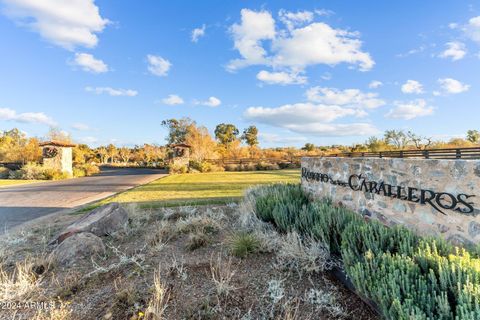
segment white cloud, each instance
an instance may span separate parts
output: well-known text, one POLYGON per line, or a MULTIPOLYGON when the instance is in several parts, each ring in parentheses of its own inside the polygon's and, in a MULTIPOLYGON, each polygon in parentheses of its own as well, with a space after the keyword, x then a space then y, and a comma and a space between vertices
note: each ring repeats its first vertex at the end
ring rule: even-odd
POLYGON ((378 98, 378 94, 374 93, 364 93, 357 89, 349 89, 341 90, 334 88, 323 88, 317 86, 309 89, 306 93, 307 99, 314 102, 330 105, 337 105, 358 108, 374 109, 385 104, 384 100, 378 98))
POLYGON ((2 0, 5 5, 4 11, 6 15, 13 19, 21 25, 40 34, 43 38, 52 43, 72 51, 76 46, 81 46, 91 48, 96 46, 98 42, 97 33, 101 33, 109 21, 100 15, 99 8, 95 5, 94 0, 17 0, 2 0))
POLYGON ((169 96, 161 100, 163 104, 172 105, 179 105, 184 103, 184 100, 179 96, 174 94, 170 94, 169 96))
POLYGON ((0 120, 13 121, 23 123, 33 123, 44 124, 50 126, 55 126, 56 122, 51 118, 46 115, 42 112, 35 112, 17 113, 15 110, 7 108, 0 108, 0 120))
POLYGON ((81 137, 77 139, 80 143, 89 144, 93 144, 98 142, 99 141, 98 138, 91 136, 84 136, 86 137, 81 137))
POLYGON ((91 130, 91 129, 87 124, 81 123, 74 123, 71 127, 76 130, 81 131, 87 131, 91 130))
POLYGON ((433 114, 434 110, 433 106, 428 106, 426 101, 423 99, 416 99, 416 100, 404 102, 400 101, 395 101, 395 108, 391 109, 386 115, 386 117, 395 119, 399 119, 410 120, 419 117, 431 115, 433 114))
POLYGON ((234 46, 239 52, 243 59, 231 60, 227 68, 232 71, 242 67, 258 64, 267 64, 266 51, 262 46, 261 41, 275 38, 275 22, 270 13, 266 11, 261 11, 257 12, 247 9, 241 9, 241 23, 232 25, 229 31, 232 33, 234 41, 234 46))
POLYGON ((282 85, 295 84, 303 84, 307 82, 307 78, 296 73, 280 72, 270 72, 265 70, 261 70, 257 75, 257 79, 264 82, 268 84, 278 84, 282 85))
POLYGON ((480 16, 478 16, 470 19, 469 18, 468 24, 463 27, 462 29, 469 38, 474 41, 480 43, 480 16))
POLYGON ((232 25, 230 29, 234 41, 234 45, 242 58, 233 60, 228 64, 227 69, 233 71, 243 67, 254 65, 261 65, 270 66, 276 69, 286 69, 289 73, 302 71, 308 66, 320 64, 325 64, 333 66, 340 63, 346 63, 359 66, 360 70, 365 71, 373 68, 374 62, 368 53, 362 51, 358 33, 332 28, 327 23, 312 22, 313 16, 312 12, 305 11, 294 13, 280 10, 280 20, 287 25, 286 29, 275 30, 275 21, 269 11, 254 11, 247 9, 241 9, 241 23, 232 25), (265 41, 270 41, 270 46, 265 45, 265 41))
POLYGON ((213 96, 211 96, 205 101, 195 101, 194 104, 199 105, 201 105, 211 107, 217 107, 221 105, 221 100, 213 96))
POLYGON ((294 137, 286 135, 281 135, 269 133, 265 133, 261 132, 258 135, 260 141, 262 142, 276 144, 289 144, 303 142, 307 141, 307 137, 298 136, 300 137, 294 137))
POLYGON ((148 70, 153 74, 159 76, 167 76, 168 72, 170 69, 172 65, 169 61, 165 59, 160 56, 150 55, 151 54, 147 55, 148 64, 148 70))
POLYGON ((436 95, 445 94, 456 94, 468 91, 470 87, 470 85, 464 84, 457 80, 450 78, 440 78, 442 79, 438 79, 438 84, 439 83, 442 90, 442 92, 436 92, 436 95))
POLYGON ((205 34, 206 26, 204 23, 201 28, 196 28, 192 30, 191 37, 191 41, 196 43, 197 41, 198 43, 199 38, 203 37, 205 34))
POLYGON ((412 94, 420 94, 424 92, 423 87, 423 85, 419 82, 415 80, 408 80, 401 86, 401 90, 403 93, 412 94))
POLYGON ((245 113, 245 117, 263 123, 279 126, 286 127, 293 123, 324 122, 331 122, 339 118, 347 116, 353 116, 358 114, 355 109, 345 108, 338 106, 332 106, 320 104, 315 104, 307 102, 307 103, 286 104, 276 108, 260 107, 249 107, 245 113))
POLYGON ((82 70, 89 72, 96 73, 103 73, 108 71, 109 70, 107 65, 101 60, 95 58, 92 54, 80 53, 76 53, 75 55, 74 64, 82 68, 82 70))
POLYGON ((109 87, 94 87, 96 88, 91 87, 87 87, 84 89, 88 92, 91 92, 97 94, 104 94, 104 93, 108 94, 112 96, 127 96, 132 97, 137 95, 138 93, 137 91, 129 89, 116 89, 109 87))
POLYGON ((251 107, 246 110, 244 114, 245 118, 253 121, 287 129, 293 132, 311 134, 325 136, 337 136, 360 135, 376 134, 378 131, 375 127, 367 123, 356 123, 344 124, 330 123, 338 119, 349 116, 362 116, 363 112, 358 110, 336 106, 308 103, 297 103, 284 105, 276 108, 256 107, 251 107))
POLYGON ((378 88, 384 85, 383 84, 382 82, 377 80, 374 80, 370 82, 368 86, 369 88, 374 89, 378 88))
POLYGON ((374 62, 368 53, 361 51, 361 46, 362 42, 358 39, 358 33, 345 31, 340 29, 334 29, 327 24, 323 23, 313 23, 302 28, 298 28, 291 31, 290 35, 278 37, 272 44, 275 54, 272 60, 274 65, 302 69, 310 65, 325 64, 333 66, 340 63, 346 63, 355 65, 359 65, 360 70, 364 71, 369 70, 373 67, 374 62))
POLYGON ((303 25, 307 23, 312 22, 314 17, 314 13, 310 11, 302 11, 292 12, 281 9, 278 14, 279 16, 279 20, 284 23, 289 30, 291 30, 298 26, 303 25))
POLYGON ((461 59, 465 56, 467 52, 466 51, 465 46, 463 43, 454 41, 455 42, 450 42, 446 43, 446 50, 442 52, 439 56, 442 58, 451 58, 452 61, 456 61, 461 59))

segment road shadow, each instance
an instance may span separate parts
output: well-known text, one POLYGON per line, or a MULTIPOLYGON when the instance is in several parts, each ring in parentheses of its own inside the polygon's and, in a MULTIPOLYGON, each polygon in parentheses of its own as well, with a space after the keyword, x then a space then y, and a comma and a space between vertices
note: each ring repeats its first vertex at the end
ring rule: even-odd
POLYGON ((0 235, 3 234, 10 229, 23 223, 52 213, 67 209, 68 208, 62 207, 10 207, 0 206, 0 235))

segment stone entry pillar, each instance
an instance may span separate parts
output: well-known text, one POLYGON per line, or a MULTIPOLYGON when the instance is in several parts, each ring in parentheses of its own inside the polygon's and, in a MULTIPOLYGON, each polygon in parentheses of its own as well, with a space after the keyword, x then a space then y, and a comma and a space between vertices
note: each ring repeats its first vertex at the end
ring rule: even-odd
POLYGON ((44 168, 45 167, 61 171, 69 174, 73 174, 73 166, 72 162, 73 157, 72 152, 72 148, 77 145, 69 143, 64 142, 54 141, 48 141, 39 144, 42 148, 42 155, 44 168))
POLYGON ((180 144, 173 144, 169 145, 170 152, 169 153, 169 163, 175 165, 184 165, 188 167, 190 158, 190 150, 191 146, 187 144, 182 143, 180 144))

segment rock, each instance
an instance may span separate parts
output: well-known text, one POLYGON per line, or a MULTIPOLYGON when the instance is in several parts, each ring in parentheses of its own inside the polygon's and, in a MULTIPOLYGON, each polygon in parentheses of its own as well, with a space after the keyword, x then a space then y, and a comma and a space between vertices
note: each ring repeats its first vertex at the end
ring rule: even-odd
POLYGON ((119 205, 119 203, 111 203, 95 209, 85 215, 69 226, 56 237, 52 244, 59 244, 75 234, 85 232, 89 232, 97 236, 104 236, 109 235, 119 230, 124 227, 128 220, 128 214, 124 208, 119 205))
POLYGON ((468 232, 471 237, 475 237, 480 234, 480 224, 477 222, 473 221, 469 223, 469 225, 468 232))
POLYGON ((473 246, 474 244, 473 242, 458 234, 453 234, 447 238, 447 241, 450 241, 453 245, 461 247, 469 246, 473 246))
POLYGON ((96 254, 103 254, 105 251, 105 247, 100 237, 88 232, 83 232, 81 233, 77 233, 72 235, 66 239, 59 245, 55 249, 52 253, 53 259, 62 266, 70 266, 81 260, 96 254))

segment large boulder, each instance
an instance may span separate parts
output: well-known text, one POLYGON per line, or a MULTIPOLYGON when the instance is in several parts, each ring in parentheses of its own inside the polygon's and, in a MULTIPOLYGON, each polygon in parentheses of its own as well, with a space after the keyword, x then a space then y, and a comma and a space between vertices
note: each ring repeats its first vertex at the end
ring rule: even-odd
POLYGON ((72 235, 66 239, 59 245, 55 249, 52 253, 53 260, 64 267, 68 267, 95 254, 105 254, 105 247, 101 238, 89 232, 83 232, 81 233, 77 233, 72 235))
POLYGON ((109 235, 123 228, 128 221, 128 212, 116 202, 102 206, 91 211, 69 226, 58 235, 51 244, 60 244, 68 238, 77 233, 88 232, 100 237, 103 236, 109 235))

